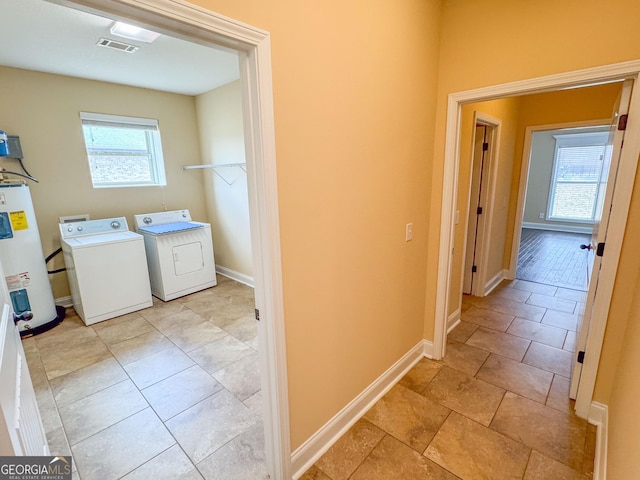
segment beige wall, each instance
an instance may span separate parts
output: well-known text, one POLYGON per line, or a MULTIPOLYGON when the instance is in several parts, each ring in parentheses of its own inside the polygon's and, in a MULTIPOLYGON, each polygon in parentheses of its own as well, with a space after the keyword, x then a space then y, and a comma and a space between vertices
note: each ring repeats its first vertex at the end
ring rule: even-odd
MULTIPOLYGON (((640 32, 635 25, 640 15, 640 3, 634 0, 623 0, 608 8, 597 0, 557 2, 546 0, 534 2, 513 2, 509 0, 489 0, 482 2, 451 0, 444 3, 435 146, 435 163, 433 169, 429 229, 432 238, 438 238, 440 221, 442 164, 445 132, 446 98, 449 93, 551 74, 631 60, 640 59, 640 32), (487 55, 477 55, 477 48, 470 48, 478 25, 482 25, 482 45, 487 55), (598 34, 593 34, 593 25, 597 25, 598 34), (624 41, 620 42, 620 32, 624 32, 624 41)), ((618 366, 623 339, 629 342, 636 341, 640 331, 626 329, 634 291, 632 287, 638 270, 637 253, 634 244, 640 228, 634 220, 640 216, 640 204, 637 200, 640 188, 636 187, 615 287, 601 359, 594 400, 615 405, 622 393, 637 389, 637 379, 626 377, 617 390, 612 391, 612 382, 618 366)), ((433 314, 435 307, 435 274, 437 267, 437 248, 429 248, 427 285, 428 289, 425 331, 433 331, 433 314)), ((618 411, 609 424, 610 431, 622 427, 626 422, 635 422, 635 411, 618 411)), ((637 444, 637 438, 624 437, 629 446, 637 444)), ((627 455, 627 462, 636 457, 627 455)), ((635 184, 640 186, 640 175, 635 184)), ((609 469, 618 468, 610 463, 609 469)))
MULTIPOLYGON (((26 168, 41 182, 30 186, 45 257, 60 246, 58 216, 88 213, 94 219, 125 215, 133 231, 133 214, 165 210, 189 208, 196 220, 206 220, 202 177, 182 171, 180 167, 186 163, 200 163, 194 99, 191 97, 68 77, 0 67, 0 91, 6 92, 0 104, 0 117, 3 131, 20 136, 26 168), (167 181, 167 187, 141 187, 94 189, 92 186, 79 116, 80 111, 114 114, 158 119, 161 132, 167 181)), ((59 298, 69 295, 67 278, 63 273, 51 275, 54 297, 59 298)), ((62 254, 49 264, 49 269, 63 267, 62 254)), ((12 160, 4 160, 3 165, 9 169, 19 168, 12 160)))
POLYGON ((621 349, 616 371, 612 378, 612 390, 609 405, 608 468, 608 479, 631 479, 640 478, 640 462, 638 462, 638 440, 640 436, 640 425, 637 414, 638 399, 640 395, 640 381, 638 381, 638 364, 640 364, 640 282, 638 276, 640 269, 636 261, 635 268, 636 281, 630 285, 628 290, 631 300, 627 315, 628 321, 627 326, 622 335, 621 349))
POLYGON ((440 0, 298 2, 294 0, 256 1, 193 0, 198 5, 269 31, 271 36, 278 186, 292 448, 299 446, 423 338, 426 258, 430 235, 425 208, 429 198, 440 22, 440 0), (405 223, 414 223, 414 240, 405 243, 405 223))
MULTIPOLYGON (((211 170, 203 170, 192 173, 204 176, 208 219, 212 226, 216 265, 224 267, 249 277, 253 277, 253 271, 246 172, 238 167, 225 167, 217 169, 219 176, 211 170)), ((203 164, 245 163, 241 86, 239 80, 196 97, 196 107, 203 164)))

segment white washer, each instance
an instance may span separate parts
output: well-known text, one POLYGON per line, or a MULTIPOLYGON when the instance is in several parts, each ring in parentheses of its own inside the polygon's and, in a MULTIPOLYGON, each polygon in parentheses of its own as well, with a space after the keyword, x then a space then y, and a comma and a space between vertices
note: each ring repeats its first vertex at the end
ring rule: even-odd
POLYGON ((136 231, 144 236, 152 294, 162 300, 167 301, 217 285, 215 263, 210 224, 192 221, 189 210, 172 211, 134 215, 136 231))
POLYGON ((111 318, 152 306, 152 300, 143 237, 129 230, 125 217, 60 224, 61 240, 74 308, 87 326, 111 318))

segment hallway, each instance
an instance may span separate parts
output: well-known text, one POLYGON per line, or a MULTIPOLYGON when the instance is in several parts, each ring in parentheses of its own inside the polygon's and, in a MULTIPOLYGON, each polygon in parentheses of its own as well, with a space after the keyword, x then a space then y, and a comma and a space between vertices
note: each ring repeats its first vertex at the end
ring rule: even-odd
POLYGON ((573 414, 573 402, 568 398, 569 382, 576 331, 577 313, 583 308, 584 292, 519 280, 504 283, 486 298, 464 296, 460 324, 449 334, 447 352, 443 361, 422 360, 380 400, 303 476, 302 480, 400 480, 423 479, 452 480, 503 479, 546 480, 586 480, 593 477, 596 428, 573 414))

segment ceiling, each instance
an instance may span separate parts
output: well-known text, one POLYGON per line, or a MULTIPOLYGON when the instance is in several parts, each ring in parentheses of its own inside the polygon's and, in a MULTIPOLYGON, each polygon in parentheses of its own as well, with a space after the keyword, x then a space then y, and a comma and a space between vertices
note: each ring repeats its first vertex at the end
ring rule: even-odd
POLYGON ((0 29, 0 65, 134 86, 188 95, 196 95, 209 91, 239 78, 238 58, 237 54, 163 35, 150 44, 114 36, 109 32, 113 20, 69 8, 42 0, 0 0, 0 6, 2 25, 0 29), (138 46, 136 53, 128 53, 95 45, 101 37, 138 46))

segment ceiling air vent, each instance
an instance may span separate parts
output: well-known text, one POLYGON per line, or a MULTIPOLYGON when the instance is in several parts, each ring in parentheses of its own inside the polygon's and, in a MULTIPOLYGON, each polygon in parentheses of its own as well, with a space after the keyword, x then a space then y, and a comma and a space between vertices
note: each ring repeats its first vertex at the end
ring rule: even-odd
POLYGON ((133 53, 137 51, 139 47, 129 44, 105 38, 100 38, 96 45, 103 47, 117 50, 128 53, 133 53))

